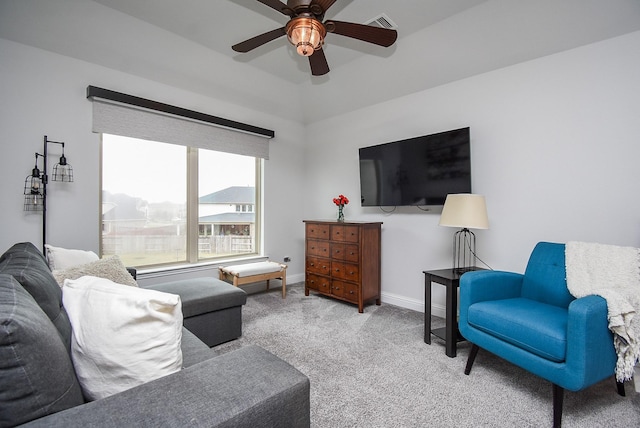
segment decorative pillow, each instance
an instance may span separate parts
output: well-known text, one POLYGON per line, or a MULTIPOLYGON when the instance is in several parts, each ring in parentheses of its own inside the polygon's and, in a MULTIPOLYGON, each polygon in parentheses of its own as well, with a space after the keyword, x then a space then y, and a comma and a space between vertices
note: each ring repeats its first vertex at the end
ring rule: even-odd
POLYGON ((114 256, 106 257, 90 263, 63 270, 57 270, 52 273, 61 288, 63 286, 65 279, 77 279, 83 276, 93 276, 108 279, 116 283, 126 285, 137 287, 138 285, 126 268, 118 256, 114 256))
POLYGON ((99 259, 98 255, 91 251, 68 249, 56 247, 45 243, 46 254, 45 255, 51 270, 59 270, 81 265, 95 261, 99 259))
POLYGON ((181 342, 183 320, 180 296, 136 287, 125 287, 103 278, 85 276, 75 280, 66 279, 63 289, 63 301, 70 318, 73 332, 72 341, 72 357, 77 376, 86 398, 90 400, 100 399, 180 370, 182 366, 181 342))
POLYGON ((0 274, 0 426, 14 426, 85 403, 77 380, 69 353, 55 327, 31 295, 10 275, 0 274))

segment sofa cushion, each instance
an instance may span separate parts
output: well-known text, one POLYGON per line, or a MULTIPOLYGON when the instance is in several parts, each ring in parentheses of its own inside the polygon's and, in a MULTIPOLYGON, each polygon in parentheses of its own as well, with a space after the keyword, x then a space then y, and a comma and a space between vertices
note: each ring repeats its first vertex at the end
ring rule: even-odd
POLYGON ((62 288, 65 279, 77 279, 83 276, 93 276, 108 279, 116 283, 126 285, 138 287, 138 284, 117 255, 115 255, 84 264, 61 270, 57 270, 53 271, 53 276, 62 288))
POLYGON ((71 336, 71 326, 66 312, 62 302, 62 292, 51 272, 43 255, 33 244, 27 242, 15 244, 0 257, 0 273, 10 274, 29 292, 57 329, 66 347, 70 350, 71 336))
POLYGON ((182 367, 186 368, 206 360, 217 356, 218 355, 217 351, 211 348, 190 331, 183 326, 182 333, 181 347, 183 359, 182 367))
POLYGON ((85 276, 75 280, 66 279, 63 289, 63 300, 73 327, 72 356, 77 375, 86 398, 92 400, 100 399, 180 370, 182 366, 181 337, 183 321, 179 296, 135 287, 126 287, 103 278, 85 276))
POLYGON ((79 405, 84 402, 69 354, 56 329, 46 315, 27 291, 10 275, 0 274, 0 426, 12 426, 79 405))
POLYGON ((67 269, 72 267, 89 263, 99 259, 98 255, 93 251, 89 251, 73 249, 67 249, 59 247, 55 247, 45 243, 45 249, 46 253, 45 256, 51 270, 56 270, 67 269))
POLYGON ((468 306, 468 323, 476 328, 551 361, 560 362, 565 360, 566 353, 568 310, 553 305, 549 305, 525 298, 508 299, 479 302, 468 306))
POLYGON ((191 317, 228 308, 245 305, 246 301, 246 292, 243 290, 218 279, 210 277, 202 277, 151 285, 146 287, 155 290, 180 295, 183 305, 182 310, 185 318, 191 317))

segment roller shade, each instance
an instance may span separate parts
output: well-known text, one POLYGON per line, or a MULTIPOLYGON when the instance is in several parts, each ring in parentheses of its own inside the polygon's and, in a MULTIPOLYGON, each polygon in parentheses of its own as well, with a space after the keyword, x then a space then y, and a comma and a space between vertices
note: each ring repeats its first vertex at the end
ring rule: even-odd
POLYGON ((90 86, 87 89, 87 97, 93 101, 93 121, 92 132, 105 133, 167 143, 176 144, 267 159, 269 158, 269 139, 275 135, 272 131, 152 101, 90 86))

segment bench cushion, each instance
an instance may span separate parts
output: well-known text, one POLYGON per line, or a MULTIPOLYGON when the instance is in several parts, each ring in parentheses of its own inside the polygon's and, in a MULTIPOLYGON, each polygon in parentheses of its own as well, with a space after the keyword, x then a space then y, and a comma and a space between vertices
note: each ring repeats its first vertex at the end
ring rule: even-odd
POLYGON ((470 305, 468 311, 468 323, 476 328, 551 361, 561 362, 565 360, 566 352, 568 310, 559 307, 524 298, 515 298, 481 302, 470 305))
POLYGON ((278 272, 284 269, 280 264, 275 262, 265 261, 266 262, 261 262, 230 266, 226 267, 221 267, 222 270, 236 276, 241 277, 245 277, 270 273, 278 272))

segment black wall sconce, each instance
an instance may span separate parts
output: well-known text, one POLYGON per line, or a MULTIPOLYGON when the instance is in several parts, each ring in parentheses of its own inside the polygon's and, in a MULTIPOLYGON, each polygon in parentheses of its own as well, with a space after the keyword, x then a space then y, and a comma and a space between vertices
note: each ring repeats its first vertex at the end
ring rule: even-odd
POLYGON ((43 146, 43 154, 35 152, 35 165, 30 175, 26 177, 24 185, 24 203, 23 207, 24 211, 40 211, 43 215, 43 225, 42 229, 43 237, 43 252, 46 252, 44 246, 46 243, 46 204, 48 176, 47 174, 48 144, 57 144, 62 146, 62 155, 59 160, 59 163, 55 164, 53 168, 52 180, 62 182, 73 182, 73 167, 68 163, 64 153, 65 142, 50 141, 45 134, 43 146), (43 170, 38 169, 38 162, 39 158, 43 158, 43 170))

